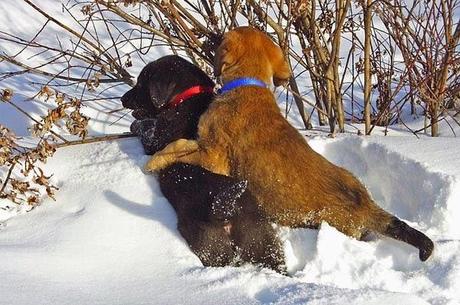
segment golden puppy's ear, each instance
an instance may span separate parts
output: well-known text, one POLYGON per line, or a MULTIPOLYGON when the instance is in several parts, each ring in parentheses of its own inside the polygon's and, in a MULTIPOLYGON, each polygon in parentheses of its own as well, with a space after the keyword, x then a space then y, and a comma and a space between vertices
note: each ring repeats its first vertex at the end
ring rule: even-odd
POLYGON ((214 60, 214 75, 216 78, 220 76, 223 68, 224 68, 229 64, 224 60, 228 60, 228 48, 226 48, 225 41, 223 41, 216 51, 215 57, 214 60))
POLYGON ((214 60, 214 73, 215 77, 221 76, 228 68, 233 66, 237 61, 239 57, 240 49, 238 42, 238 34, 233 32, 228 32, 224 37, 219 47, 217 48, 214 60))
POLYGON ((286 60, 281 50, 278 46, 276 46, 277 50, 276 55, 273 61, 272 60, 273 76, 273 84, 276 86, 280 86, 286 84, 289 80, 291 76, 291 73, 289 65, 286 60))

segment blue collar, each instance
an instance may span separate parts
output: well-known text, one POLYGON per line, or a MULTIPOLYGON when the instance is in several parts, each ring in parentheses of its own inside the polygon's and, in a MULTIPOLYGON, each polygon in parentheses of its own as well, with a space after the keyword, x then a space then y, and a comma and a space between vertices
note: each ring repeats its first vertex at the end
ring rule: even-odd
POLYGON ((249 78, 243 77, 245 78, 238 78, 227 83, 218 90, 218 94, 223 94, 236 88, 243 86, 257 86, 265 88, 267 88, 267 84, 260 80, 255 78, 249 78))

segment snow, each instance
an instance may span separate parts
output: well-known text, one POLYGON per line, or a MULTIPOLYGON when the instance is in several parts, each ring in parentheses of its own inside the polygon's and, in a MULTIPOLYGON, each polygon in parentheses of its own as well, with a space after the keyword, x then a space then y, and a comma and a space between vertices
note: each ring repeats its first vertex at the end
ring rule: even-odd
MULTIPOLYGON (((189 249, 177 230, 175 212, 162 195, 155 177, 146 175, 140 170, 147 159, 137 138, 103 143, 61 148, 45 167, 54 174, 54 181, 60 188, 56 202, 48 200, 31 212, 15 216, 4 222, 0 234, 0 258, 2 262, 0 292, 3 304, 217 304, 389 304, 459 304, 460 242, 456 223, 446 219, 458 217, 449 207, 458 203, 456 169, 442 172, 442 162, 424 163, 417 160, 420 156, 410 148, 420 141, 413 137, 405 137, 406 151, 400 147, 404 144, 391 137, 373 137, 362 139, 355 136, 344 136, 337 139, 316 137, 309 141, 313 147, 331 160, 350 169, 365 183, 379 204, 435 239, 436 248, 432 258, 424 263, 419 261, 416 249, 402 243, 386 238, 362 242, 350 238, 324 223, 320 230, 279 228, 284 244, 290 278, 254 266, 214 268, 205 268, 189 249), (395 147, 405 151, 404 155, 395 151, 395 147), (391 179, 384 179, 391 169, 391 179)), ((434 160, 440 160, 449 150, 436 151, 437 140, 426 139, 422 144, 434 160)), ((449 159, 452 167, 458 168, 460 160, 449 159)))
MULTIPOLYGON (((0 201, 0 236, 0 304, 162 304, 284 304, 354 304, 359 305, 413 304, 460 305, 460 154, 460 140, 454 137, 431 138, 422 136, 419 140, 401 126, 390 128, 386 138, 379 129, 371 137, 358 137, 354 128, 347 134, 331 139, 323 132, 304 132, 312 147, 331 161, 350 170, 364 183, 378 204, 435 240, 435 252, 427 262, 420 262, 416 248, 388 238, 377 238, 364 243, 345 236, 324 222, 319 230, 277 228, 283 241, 289 276, 283 276, 272 271, 254 266, 212 268, 204 266, 190 250, 177 230, 175 212, 161 193, 156 178, 141 171, 148 158, 136 138, 60 148, 45 166, 47 172, 55 174, 51 181, 61 189, 56 194, 56 202, 48 199, 29 213, 7 201, 0 201)), ((84 110, 91 118, 90 135, 127 132, 132 117, 102 113, 122 106, 117 99, 93 104, 84 110)), ((50 106, 42 101, 25 101, 36 93, 38 87, 28 86, 29 81, 39 81, 38 77, 28 75, 2 82, 0 88, 9 87, 15 90, 14 101, 37 116, 50 106)), ((17 33, 22 29, 41 26, 40 18, 19 18, 14 28, 10 17, 30 12, 14 0, 0 2, 4 18, 0 23, 2 30, 17 33)), ((18 135, 26 137, 29 133, 24 126, 32 123, 5 103, 0 103, 0 123, 12 128, 18 135)), ((449 128, 443 124, 441 136, 453 136, 449 128)), ((54 6, 53 15, 63 17, 59 6, 54 6)), ((1 62, 0 71, 8 71, 11 67, 1 62)), ((419 126, 424 122, 415 119, 410 126, 419 126)), ((56 1, 45 0, 43 6, 50 5, 56 1)))

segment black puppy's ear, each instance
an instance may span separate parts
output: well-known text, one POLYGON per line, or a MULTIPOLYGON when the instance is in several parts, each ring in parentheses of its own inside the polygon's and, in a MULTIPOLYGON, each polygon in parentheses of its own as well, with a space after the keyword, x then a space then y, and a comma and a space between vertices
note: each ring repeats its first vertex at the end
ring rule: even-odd
POLYGON ((174 82, 170 82, 166 84, 163 84, 159 82, 155 82, 157 83, 152 83, 149 85, 150 101, 154 108, 158 109, 162 108, 168 104, 171 100, 177 93, 175 92, 176 88, 176 84, 174 82))

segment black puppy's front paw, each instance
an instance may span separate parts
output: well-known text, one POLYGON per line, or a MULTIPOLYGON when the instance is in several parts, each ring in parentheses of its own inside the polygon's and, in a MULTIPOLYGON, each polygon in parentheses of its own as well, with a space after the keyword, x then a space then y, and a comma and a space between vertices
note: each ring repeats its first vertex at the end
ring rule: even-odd
POLYGON ((135 120, 135 122, 134 120, 130 126, 130 130, 134 135, 138 136, 140 132, 140 128, 141 128, 140 122, 139 120, 135 120))
POLYGON ((136 120, 131 124, 130 129, 131 132, 136 135, 142 137, 143 134, 148 133, 153 133, 156 125, 157 120, 156 119, 148 118, 149 119, 137 120, 136 120))

